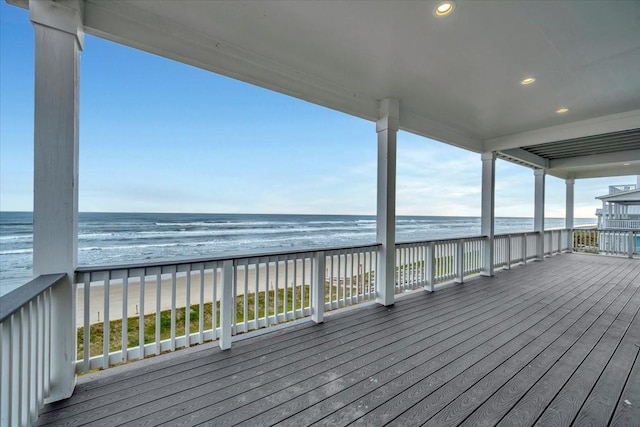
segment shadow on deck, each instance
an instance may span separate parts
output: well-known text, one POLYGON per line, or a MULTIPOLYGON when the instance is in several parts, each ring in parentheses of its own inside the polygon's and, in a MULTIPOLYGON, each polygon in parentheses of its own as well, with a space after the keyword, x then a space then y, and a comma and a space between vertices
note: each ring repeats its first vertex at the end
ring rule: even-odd
POLYGON ((204 345, 79 378, 75 394, 70 399, 44 407, 38 422, 43 425, 193 425, 203 423, 209 425, 350 425, 508 425, 638 425, 640 418, 640 260, 577 254, 557 256, 508 271, 499 271, 494 278, 481 278, 430 294, 419 292, 401 297, 393 307, 370 305, 329 316, 323 325, 306 323, 237 342, 230 351, 220 351, 215 344, 204 345))

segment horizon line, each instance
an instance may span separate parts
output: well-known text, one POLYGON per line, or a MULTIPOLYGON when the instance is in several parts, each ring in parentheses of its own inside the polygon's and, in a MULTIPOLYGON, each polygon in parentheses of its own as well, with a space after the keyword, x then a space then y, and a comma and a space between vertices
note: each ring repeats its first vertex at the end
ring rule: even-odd
MULTIPOLYGON (((271 213, 227 212, 154 212, 150 211, 146 212, 120 211, 79 211, 78 214, 153 214, 176 215, 279 215, 302 216, 366 216, 375 217, 377 214, 351 214, 329 213, 271 213)), ((396 214, 396 217, 442 217, 465 218, 481 218, 481 216, 458 215, 408 214, 396 214)), ((535 217, 531 216, 495 216, 495 218, 510 218, 531 219, 535 217)), ((33 211, 24 211, 0 210, 0 214, 5 213, 28 213, 33 214, 33 211)), ((596 219, 595 215, 592 217, 574 217, 574 219, 596 219)), ((565 217, 559 217, 545 216, 545 219, 565 219, 565 217)))

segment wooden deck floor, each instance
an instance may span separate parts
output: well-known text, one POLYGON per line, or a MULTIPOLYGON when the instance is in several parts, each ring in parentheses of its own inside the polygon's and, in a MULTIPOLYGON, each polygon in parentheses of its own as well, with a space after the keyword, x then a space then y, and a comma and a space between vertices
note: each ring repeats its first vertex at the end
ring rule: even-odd
POLYGON ((274 425, 445 426, 450 425, 639 426, 640 418, 640 260, 576 254, 562 255, 497 273, 494 278, 480 278, 431 294, 420 292, 401 298, 392 308, 372 305, 329 316, 323 325, 307 323, 234 343, 233 349, 224 352, 209 344, 79 378, 74 397, 43 408, 39 422, 43 425, 240 425, 251 426, 274 425))

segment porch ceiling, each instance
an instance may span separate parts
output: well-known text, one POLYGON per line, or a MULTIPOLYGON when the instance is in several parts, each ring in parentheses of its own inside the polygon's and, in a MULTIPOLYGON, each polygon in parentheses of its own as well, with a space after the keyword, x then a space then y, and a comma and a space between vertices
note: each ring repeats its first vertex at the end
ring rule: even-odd
MULTIPOLYGON (((115 1, 85 0, 85 32, 238 79, 369 120, 377 120, 379 100, 389 97, 401 99, 400 125, 401 129, 478 152, 497 151, 504 158, 534 167, 549 167, 549 173, 562 178, 640 174, 640 1, 541 2, 527 1, 457 1, 454 13, 445 19, 434 16, 435 1, 298 1, 229 1, 225 2, 124 0, 115 1), (536 82, 525 87, 519 83, 526 77, 536 77, 536 82), (561 106, 570 109, 566 114, 555 113, 561 106)), ((7 0, 26 8, 26 0, 7 0)))

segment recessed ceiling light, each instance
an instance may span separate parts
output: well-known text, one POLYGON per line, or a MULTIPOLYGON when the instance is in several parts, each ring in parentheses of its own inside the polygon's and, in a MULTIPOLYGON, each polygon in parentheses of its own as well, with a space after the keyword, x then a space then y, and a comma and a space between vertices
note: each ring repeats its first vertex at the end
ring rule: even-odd
POLYGON ((562 108, 561 108, 557 110, 556 109, 556 113, 561 114, 563 114, 569 111, 569 109, 564 107, 562 108))
POLYGON ((447 16, 451 14, 455 8, 455 3, 452 1, 444 1, 437 4, 434 10, 434 15, 438 17, 442 17, 447 16))
POLYGON ((630 166, 630 163, 628 162, 626 162, 622 164, 625 166, 630 166))
POLYGON ((526 78, 521 81, 521 85, 529 85, 535 82, 536 80, 536 78, 534 77, 528 77, 530 78, 526 78))

